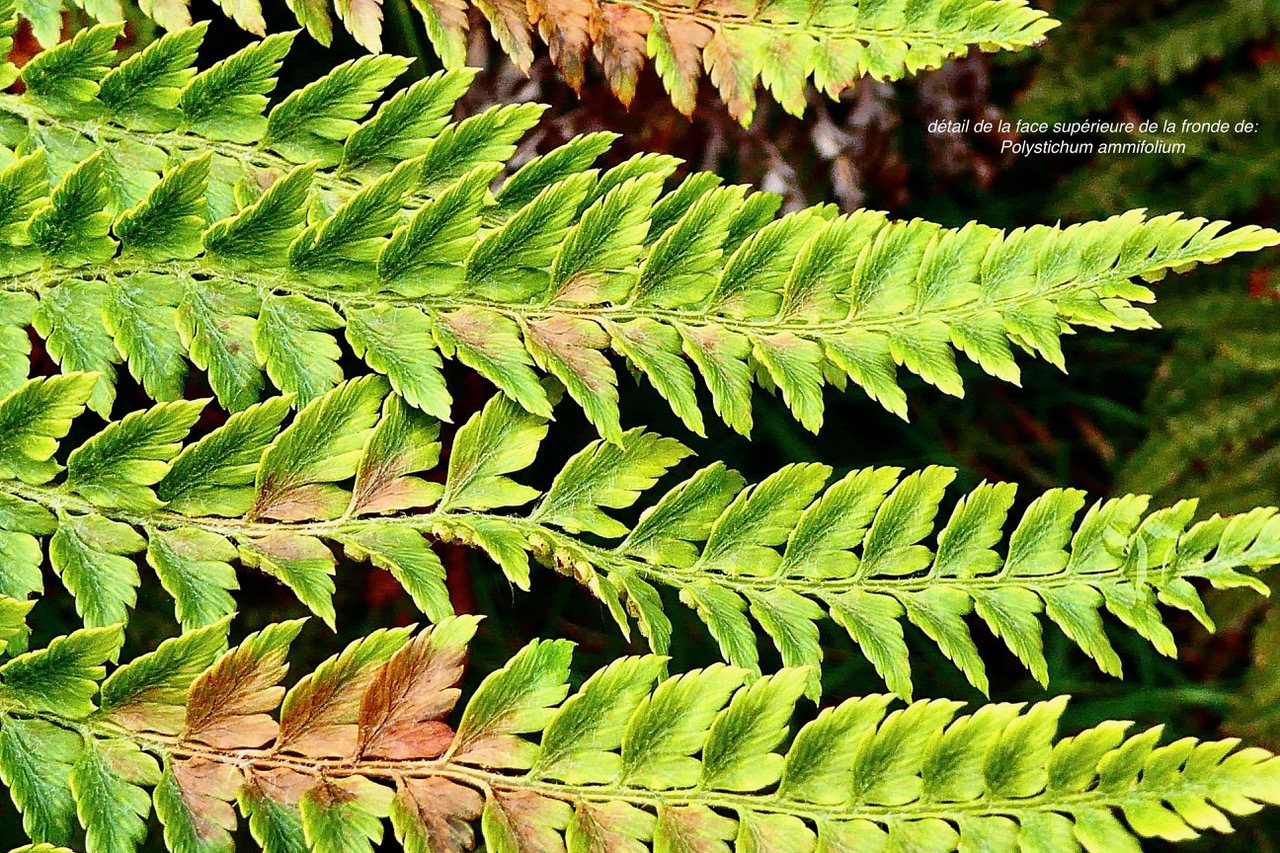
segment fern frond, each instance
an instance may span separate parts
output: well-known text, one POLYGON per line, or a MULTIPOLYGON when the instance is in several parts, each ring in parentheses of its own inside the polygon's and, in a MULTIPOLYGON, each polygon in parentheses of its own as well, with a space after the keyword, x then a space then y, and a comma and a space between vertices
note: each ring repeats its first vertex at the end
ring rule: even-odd
POLYGON ((405 65, 394 56, 356 59, 261 114, 290 37, 274 36, 195 76, 179 74, 199 44, 201 31, 172 33, 105 76, 97 99, 91 94, 104 59, 91 30, 33 60, 25 96, 0 95, 0 108, 26 122, 12 142, 21 152, 0 175, 0 292, 14 299, 4 364, 19 364, 26 350, 17 329, 31 319, 62 369, 102 373, 92 407, 110 413, 114 365, 122 361, 155 399, 178 399, 189 362, 206 371, 222 405, 239 411, 257 399, 267 380, 305 405, 342 380, 340 339, 414 406, 447 420, 451 401, 440 372, 441 358, 456 358, 481 373, 530 412, 550 414, 534 368, 557 377, 606 439, 621 441, 613 351, 652 383, 693 431, 703 433, 694 372, 702 375, 717 413, 740 433, 750 431, 752 383, 778 390, 799 421, 815 431, 822 422, 824 385, 854 383, 904 417, 907 402, 895 375, 901 365, 950 394, 962 394, 956 349, 996 376, 1018 381, 1013 346, 1062 365, 1059 337, 1074 327, 1148 328, 1150 291, 1136 282, 1279 243, 1276 231, 1134 211, 1102 222, 1004 232, 974 224, 956 230, 867 211, 839 217, 825 206, 774 218, 780 200, 698 174, 663 192, 676 160, 641 156, 603 172, 591 166, 612 140, 602 133, 579 137, 525 165, 490 194, 489 185, 541 110, 535 105, 503 107, 448 125, 448 109, 470 80, 469 71, 437 75, 400 92, 361 125, 369 106, 405 65), (102 99, 120 74, 133 82, 125 111, 102 99), (141 75, 131 63, 172 72, 141 75), (83 94, 83 102, 68 107, 66 92, 83 94))
MULTIPOLYGON (((650 0, 414 0, 431 42, 447 69, 464 66, 469 7, 483 13, 502 49, 527 73, 534 57, 534 32, 546 42, 552 59, 575 89, 582 85, 589 52, 597 57, 616 96, 629 105, 641 71, 651 59, 674 104, 685 114, 692 113, 703 73, 710 77, 734 116, 749 125, 760 85, 768 89, 790 113, 803 113, 809 81, 833 98, 866 74, 878 79, 897 79, 938 65, 975 47, 983 51, 1018 50, 1037 45, 1057 23, 1022 0, 934 0, 912 3, 853 0, 836 5, 814 0, 792 3, 739 0, 704 2, 650 0)), ((378 0, 333 0, 332 10, 328 0, 285 0, 301 26, 325 46, 331 43, 335 10, 342 24, 363 47, 377 54, 382 48, 382 6, 378 0)), ((53 47, 60 33, 61 3, 21 7, 42 46, 53 47)), ((191 26, 189 0, 142 0, 140 9, 170 31, 191 26)), ((218 0, 224 11, 242 27, 261 36, 265 31, 261 0, 218 0)), ((87 10, 102 23, 122 20, 119 0, 97 0, 101 10, 87 10)))
POLYGON ((1135 851, 1140 836, 1185 841, 1204 831, 1229 832, 1229 815, 1246 815, 1280 801, 1280 760, 1262 749, 1184 738, 1161 746, 1162 726, 1128 736, 1128 722, 1106 722, 1071 737, 1057 737, 1065 698, 1037 704, 992 704, 961 715, 962 703, 935 699, 893 708, 893 697, 870 695, 824 709, 793 733, 791 723, 808 675, 794 668, 752 681, 747 671, 718 665, 665 678, 663 657, 617 659, 570 693, 571 643, 535 640, 482 682, 458 714, 458 681, 477 618, 452 617, 414 636, 406 629, 375 632, 324 663, 289 691, 279 686, 299 623, 273 623, 226 653, 226 622, 173 639, 101 679, 121 636, 118 628, 86 629, 0 666, 0 767, 33 839, 65 844, 78 820, 93 850, 132 850, 144 838, 152 800, 168 847, 176 852, 230 849, 238 809, 264 850, 326 850, 366 853, 383 840, 387 819, 406 850, 466 851, 480 838, 491 851, 618 850, 705 850, 768 853, 866 849, 1135 851), (56 710, 30 695, 30 672, 36 667, 58 681, 56 710))
POLYGON ((18 19, 13 6, 13 0, 3 0, 0 4, 0 56, 5 57, 0 63, 0 84, 7 89, 18 77, 20 72, 16 65, 9 61, 14 45, 14 36, 18 28, 18 19))
POLYGON ((1193 523, 1194 500, 1147 513, 1149 498, 1131 495, 1086 505, 1085 493, 1065 488, 1044 493, 1012 527, 1013 484, 984 484, 943 509, 955 470, 936 466, 908 474, 897 468, 863 468, 833 482, 827 465, 792 464, 755 486, 717 462, 652 499, 634 527, 621 523, 611 512, 635 506, 691 452, 678 442, 636 429, 617 444, 596 441, 571 458, 545 491, 511 478, 533 464, 548 424, 499 395, 457 432, 442 485, 423 478, 439 461, 438 423, 391 395, 380 376, 347 382, 308 405, 281 430, 290 408, 280 397, 247 409, 196 442, 181 444, 202 404, 169 402, 114 422, 69 454, 65 475, 58 476, 57 444, 93 393, 93 376, 75 374, 31 381, 0 403, 0 444, 10 449, 0 485, 0 529, 14 560, 0 593, 22 599, 41 589, 42 539, 53 568, 73 595, 86 624, 100 627, 126 620, 141 580, 135 555, 141 554, 177 602, 178 619, 192 629, 231 614, 237 562, 276 577, 332 627, 335 553, 388 570, 433 621, 452 613, 441 564, 429 540, 467 544, 493 557, 514 585, 530 587, 529 556, 588 587, 629 636, 633 618, 656 652, 665 654, 672 630, 655 586, 667 586, 706 623, 727 662, 759 674, 756 623, 771 637, 787 666, 813 666, 807 690, 817 695, 818 623, 828 617, 846 629, 894 692, 909 698, 913 684, 903 624, 916 625, 985 693, 988 677, 968 624, 970 613, 1003 640, 1040 683, 1048 682, 1041 613, 1112 676, 1122 668, 1102 625, 1104 608, 1170 657, 1177 651, 1158 604, 1189 611, 1211 628, 1194 581, 1267 591, 1251 571, 1280 563, 1280 516, 1273 508, 1193 523))
MULTIPOLYGON (((641 70, 649 57, 677 109, 691 115, 704 70, 735 117, 749 125, 755 107, 757 85, 768 89, 788 113, 803 114, 808 81, 833 98, 866 74, 878 79, 895 79, 934 67, 974 46, 984 50, 1017 50, 1038 44, 1057 23, 1021 0, 931 0, 917 4, 853 2, 836 5, 809 0, 791 4, 745 0, 706 3, 641 0, 502 0, 476 3, 490 21, 495 35, 518 65, 527 70, 532 56, 528 48, 531 23, 548 44, 552 58, 575 88, 580 87, 589 49, 600 59, 612 90, 629 105, 641 70), (514 23, 504 39, 506 20, 514 23)), ((458 55, 456 42, 445 49, 436 41, 441 56, 458 55)), ((426 0, 424 7, 446 5, 449 0, 426 0)))

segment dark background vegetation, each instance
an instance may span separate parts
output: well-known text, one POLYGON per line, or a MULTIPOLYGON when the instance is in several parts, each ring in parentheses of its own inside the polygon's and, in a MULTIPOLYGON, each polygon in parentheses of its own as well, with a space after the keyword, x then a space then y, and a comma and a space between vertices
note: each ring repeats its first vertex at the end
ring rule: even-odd
MULTIPOLYGON (((1004 227, 1096 218, 1139 206, 1280 227, 1280 2, 1268 0, 1067 0, 1040 4, 1064 22, 1043 49, 1010 56, 973 55, 901 84, 864 81, 835 103, 813 94, 805 119, 793 119, 766 99, 745 131, 730 118, 706 83, 693 121, 676 113, 650 70, 629 112, 613 99, 597 75, 578 98, 540 58, 528 77, 510 65, 479 26, 473 35, 470 63, 486 69, 458 110, 465 115, 497 102, 535 99, 553 106, 520 155, 528 156, 585 131, 609 129, 623 134, 609 158, 616 163, 638 150, 669 152, 727 179, 782 193, 789 207, 825 201, 958 225, 971 220, 1004 227), (1159 116, 1257 121, 1255 134, 1184 137, 1186 156, 1012 157, 1000 154, 1000 134, 929 135, 933 119, 1138 119, 1159 116)), ((902 423, 856 391, 827 395, 826 426, 818 437, 804 431, 775 399, 758 393, 750 444, 711 419, 705 441, 689 436, 651 389, 623 380, 623 422, 683 438, 705 459, 721 458, 756 479, 788 461, 822 461, 842 472, 867 465, 956 465, 965 488, 985 479, 1019 482, 1023 504, 1045 488, 1070 485, 1104 496, 1117 490, 1153 492, 1159 501, 1203 495, 1205 513, 1280 501, 1280 276, 1276 252, 1205 269, 1158 285, 1163 331, 1109 335, 1085 332, 1065 342, 1070 377, 1042 362, 1024 361, 1023 388, 1002 384, 968 365, 964 400, 949 398, 916 380, 909 390, 911 424, 902 423)), ((1164 660, 1130 631, 1112 632, 1127 678, 1108 680, 1053 628, 1045 631, 1053 692, 1075 696, 1064 726, 1073 730, 1110 716, 1166 726, 1172 735, 1239 736, 1280 749, 1280 622, 1256 601, 1222 595, 1210 598, 1219 631, 1211 637, 1182 613, 1168 614, 1183 651, 1178 661, 1164 660)), ((545 571, 535 572, 533 593, 519 594, 483 558, 452 547, 442 551, 457 609, 489 615, 473 648, 472 684, 534 636, 564 636, 578 642, 580 673, 642 647, 622 641, 607 612, 582 589, 545 571)), ((347 565, 339 569, 338 638, 314 621, 295 648, 297 673, 373 628, 418 620, 408 599, 385 573, 347 565)), ((825 622, 825 702, 885 688, 839 628, 825 622)), ((244 572, 237 635, 303 611, 293 598, 257 573, 244 572)), ((907 626, 919 694, 980 699, 942 654, 907 626)), ((276 94, 279 98, 361 50, 340 31, 331 50, 300 36, 276 94)), ((980 627, 974 632, 988 661, 995 701, 1028 701, 1046 695, 998 642, 980 627)), ((439 67, 404 0, 387 0, 387 50, 421 58, 409 72, 419 76, 439 67)), ((564 407, 531 481, 543 486, 568 456, 595 436, 575 408, 564 407)), ((134 651, 144 651, 175 630, 168 597, 147 577, 129 636, 134 651)), ((719 658, 708 632, 671 596, 676 670, 719 658)), ((1208 838, 1188 850, 1280 850, 1280 818, 1247 820, 1237 836, 1208 838)), ((201 59, 206 65, 249 42, 208 0, 196 0, 192 15, 214 21, 201 59)), ((77 625, 70 597, 55 585, 34 617, 37 642, 77 625)), ((455 364, 449 368, 461 423, 493 390, 455 364)), ((7 800, 0 804, 0 842, 20 843, 19 821, 7 800)), ((271 30, 290 28, 289 11, 267 3, 271 30)), ((121 399, 143 405, 143 395, 122 375, 121 399)))

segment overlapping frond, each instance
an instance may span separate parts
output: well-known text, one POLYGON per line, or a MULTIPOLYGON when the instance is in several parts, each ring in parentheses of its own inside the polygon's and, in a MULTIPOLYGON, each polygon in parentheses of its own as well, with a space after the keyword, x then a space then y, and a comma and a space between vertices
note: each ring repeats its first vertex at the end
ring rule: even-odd
POLYGON ((1185 738, 1161 746, 1161 726, 1129 736, 1130 722, 1107 722, 1070 737, 1057 737, 1065 698, 1032 705, 992 704, 961 715, 962 703, 933 699, 895 708, 891 697, 871 695, 824 709, 793 733, 791 722, 808 676, 795 668, 752 681, 747 671, 719 665, 666 678, 663 657, 624 657, 594 674, 570 695, 571 643, 535 640, 486 678, 457 714, 462 663, 478 620, 461 616, 414 635, 407 629, 382 630, 353 644, 287 690, 279 685, 299 622, 272 624, 225 653, 227 622, 187 634, 103 676, 121 637, 118 628, 85 629, 0 666, 0 768, 34 840, 66 844, 78 823, 86 829, 88 853, 130 853, 145 837, 152 804, 173 853, 223 853, 242 815, 255 841, 267 851, 370 853, 390 826, 406 850, 462 853, 481 840, 489 851, 723 851, 792 853, 878 849, 1064 851, 1136 851, 1139 836, 1185 841, 1205 831, 1230 832, 1229 815, 1244 815, 1280 801, 1280 760, 1264 750, 1185 738))
MULTIPOLYGON (((676 107, 691 114, 704 71, 711 78, 734 115, 748 124, 755 106, 757 86, 766 87, 791 113, 802 113, 809 81, 834 98, 864 75, 891 80, 930 68, 973 47, 987 51, 1023 49, 1040 43, 1057 23, 1022 0, 849 0, 845 2, 753 0, 414 0, 430 41, 447 68, 461 68, 465 61, 470 8, 486 17, 495 38, 516 64, 527 72, 534 58, 535 32, 546 44, 553 60, 574 88, 581 87, 589 57, 593 52, 617 97, 630 104, 641 71, 651 59, 676 107)), ((383 8, 377 0, 286 0, 301 26, 325 46, 332 42, 335 11, 343 27, 364 47, 376 53, 382 49, 383 8)), ((53 47, 61 34, 61 3, 19 5, 42 45, 53 47)), ((141 11, 173 31, 192 25, 188 0, 141 0, 141 11)), ((219 0, 224 12, 246 30, 266 35, 261 0, 219 0)), ((96 0, 79 4, 103 24, 123 20, 121 0, 96 0)))
POLYGON ((525 165, 492 192, 489 186, 541 109, 532 105, 504 106, 452 125, 446 115, 470 78, 466 71, 436 75, 397 94, 364 123, 358 122, 407 61, 383 55, 350 62, 260 114, 291 37, 275 35, 196 76, 189 66, 204 30, 177 31, 112 69, 114 28, 100 26, 34 58, 22 71, 27 94, 0 96, 0 110, 21 120, 8 126, 14 153, 0 173, 0 291, 5 297, 5 366, 21 365, 27 347, 17 330, 32 322, 63 369, 102 373, 92 405, 109 413, 115 365, 122 361, 157 400, 178 400, 189 362, 206 371, 222 405, 238 411, 256 400, 268 381, 304 405, 339 383, 344 346, 380 373, 415 407, 447 419, 451 400, 440 371, 442 358, 456 358, 479 371, 530 412, 550 414, 535 370, 557 376, 606 439, 621 441, 613 352, 656 386, 691 430, 703 431, 694 372, 707 384, 716 413, 741 432, 750 430, 752 384, 777 389, 801 423, 816 430, 822 422, 824 385, 854 383, 901 415, 907 406, 895 372, 902 365, 950 394, 962 394, 956 349, 1002 379, 1018 381, 1013 346, 1062 365, 1059 336, 1074 327, 1143 328, 1153 323, 1138 303, 1152 299, 1144 280, 1280 242, 1275 231, 1134 211, 1099 223, 1002 231, 974 224, 956 230, 868 211, 842 216, 823 206, 775 218, 779 198, 696 174, 666 190, 677 161, 661 156, 639 156, 605 171, 592 166, 611 144, 608 134, 581 136, 525 165))
POLYGON ((1039 681, 1046 682, 1042 614, 1110 674, 1119 675, 1122 663, 1106 638, 1101 612, 1108 611, 1169 656, 1177 651, 1158 604, 1190 611, 1211 628, 1194 581, 1267 590, 1251 571, 1280 562, 1280 517, 1273 508, 1193 523, 1194 500, 1148 513, 1148 498, 1132 495, 1087 505, 1084 493, 1070 489, 1047 491, 1010 525, 1015 486, 986 483, 946 507, 953 469, 867 468, 835 480, 824 464, 791 464, 755 486, 716 462, 652 499, 632 527, 611 514, 636 505, 691 452, 678 442, 636 429, 615 444, 597 441, 573 456, 544 491, 511 479, 534 462, 548 423, 498 396, 457 432, 442 484, 423 479, 439 459, 438 423, 403 403, 378 376, 351 381, 309 404, 281 430, 290 408, 280 397, 252 407, 193 443, 182 444, 204 404, 181 401, 130 414, 69 453, 61 475, 57 445, 92 394, 94 376, 75 374, 32 381, 0 403, 0 536, 11 559, 0 593, 23 599, 41 590, 44 551, 89 626, 125 621, 140 585, 139 554, 176 600, 179 620, 189 629, 215 622, 234 610, 235 563, 257 568, 278 579, 331 625, 336 553, 388 570, 433 621, 452 613, 441 564, 429 540, 463 543, 491 555, 514 585, 529 588, 530 556, 587 586, 629 635, 633 618, 656 652, 666 653, 672 630, 656 587, 667 586, 707 624, 727 662, 760 673, 756 625, 771 637, 787 666, 812 666, 808 690, 818 694, 819 623, 829 618, 845 628, 895 692, 909 698, 913 683, 903 625, 916 625, 984 692, 988 676, 968 625, 978 621, 1002 639, 1039 681))
MULTIPOLYGON (((1023 49, 1040 43, 1057 23, 1022 0, 936 0, 908 3, 901 0, 857 0, 836 4, 812 0, 789 2, 764 0, 474 0, 506 53, 525 71, 533 59, 533 31, 547 43, 552 59, 575 89, 582 84, 589 53, 595 54, 614 93, 629 105, 645 62, 650 59, 677 109, 692 114, 703 72, 710 78, 733 115, 746 124, 751 121, 759 87, 767 88, 785 109, 799 116, 805 109, 808 83, 834 98, 860 78, 895 79, 940 65, 949 57, 965 54, 972 46, 986 51, 1023 49)), ((428 33, 446 64, 461 64, 465 49, 458 0, 421 0, 417 4, 427 22, 428 33)))

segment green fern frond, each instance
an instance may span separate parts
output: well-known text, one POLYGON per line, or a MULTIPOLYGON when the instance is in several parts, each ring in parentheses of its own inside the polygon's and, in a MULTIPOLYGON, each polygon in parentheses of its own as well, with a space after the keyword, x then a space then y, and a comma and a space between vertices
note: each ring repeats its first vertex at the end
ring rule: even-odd
POLYGON ((1040 495, 1010 530, 1013 484, 984 484, 943 510, 955 470, 935 466, 906 475, 897 468, 863 468, 833 482, 827 465, 792 464, 755 486, 716 462, 651 500, 633 527, 610 512, 633 507, 691 453, 681 443, 636 429, 617 444, 596 441, 571 458, 544 492, 511 479, 534 462, 548 423, 499 395, 457 432, 442 485, 423 478, 439 462, 438 423, 408 406, 378 376, 347 382, 308 405, 282 429, 289 403, 279 398, 251 407, 197 441, 182 445, 203 404, 177 402, 130 414, 71 451, 61 477, 56 446, 93 393, 93 376, 75 374, 31 381, 0 403, 0 445, 10 449, 0 485, 0 530, 13 561, 0 593, 23 600, 40 589, 44 551, 89 626, 125 621, 140 585, 139 553, 176 600, 178 618, 188 629, 214 623, 234 611, 235 563, 257 568, 286 584, 309 608, 333 626, 335 552, 389 571, 433 622, 452 613, 441 564, 429 540, 467 544, 493 557, 513 584, 529 589, 529 556, 587 586, 629 636, 633 618, 656 652, 666 653, 672 630, 655 586, 669 586, 707 625, 727 662, 759 674, 756 623, 771 637, 787 666, 812 666, 807 691, 817 696, 818 623, 828 617, 846 629, 894 692, 909 698, 913 688, 904 624, 917 626, 985 693, 989 682, 966 618, 973 614, 1044 684, 1048 680, 1041 613, 1112 676, 1122 664, 1105 636, 1103 608, 1171 657, 1177 650, 1158 604, 1188 611, 1212 628, 1193 581, 1267 591, 1251 571, 1280 563, 1280 516, 1273 508, 1193 523, 1195 500, 1147 513, 1149 498, 1131 495, 1086 506, 1085 493, 1064 488, 1040 495))
POLYGON ((5 57, 0 63, 0 82, 3 88, 9 88, 18 77, 21 72, 9 59, 13 52, 14 36, 18 28, 18 20, 13 7, 13 0, 3 0, 0 4, 0 56, 5 57))
POLYGON ((1062 366, 1059 336, 1074 327, 1146 329, 1151 290, 1135 282, 1279 243, 1276 231, 1133 212, 1098 223, 1002 231, 974 224, 956 230, 864 211, 841 217, 825 206, 774 218, 780 200, 698 174, 663 192, 676 160, 644 155, 603 172, 591 166, 612 142, 606 133, 581 136, 525 165, 491 193, 489 185, 542 110, 534 105, 505 106, 450 125, 447 111, 470 80, 470 71, 435 75, 397 94, 361 125, 360 119, 406 61, 387 56, 356 59, 261 114, 291 36, 273 36, 193 77, 187 68, 203 35, 199 28, 169 35, 103 76, 112 28, 91 30, 31 60, 24 96, 0 95, 0 110, 23 120, 9 140, 17 152, 0 174, 0 292, 12 300, 3 365, 18 365, 27 352, 20 327, 31 321, 62 369, 101 373, 91 406, 109 415, 115 366, 121 360, 156 400, 177 400, 190 362, 205 371, 222 406, 239 411, 258 399, 268 380, 304 406, 342 380, 340 338, 415 407, 447 420, 451 401, 440 371, 442 358, 455 358, 475 369, 533 414, 551 413, 534 368, 558 378, 606 439, 621 441, 613 351, 653 384, 692 431, 703 433, 694 370, 704 379, 717 413, 740 433, 750 431, 752 383, 777 390, 803 425, 816 431, 822 422, 824 385, 853 382, 901 416, 908 405, 895 375, 901 365, 950 394, 962 394, 956 349, 997 377, 1019 380, 1012 345, 1062 366))
POLYGON ((763 853, 880 849, 1137 851, 1139 836, 1185 841, 1205 831, 1230 832, 1229 815, 1246 815, 1280 801, 1280 760, 1265 750, 1185 738, 1161 746, 1161 726, 1128 736, 1131 723, 1114 721, 1059 739, 1065 698, 1037 704, 991 704, 961 715, 962 703, 934 699, 893 708, 893 697, 870 695, 824 709, 793 733, 791 721, 808 676, 796 668, 751 681, 748 671, 718 665, 665 678, 665 659, 651 656, 617 659, 571 692, 572 643, 535 640, 482 682, 459 713, 457 682, 478 618, 457 616, 414 635, 407 629, 380 631, 357 641, 286 691, 279 685, 299 622, 271 624, 226 653, 226 622, 189 633, 102 677, 122 635, 117 627, 83 630, 0 666, 0 769, 33 839, 65 844, 81 824, 91 851, 132 851, 145 838, 152 805, 174 853, 230 850, 239 812, 264 850, 369 853, 384 837, 386 820, 406 850, 462 853, 482 840, 490 851, 733 851, 763 853), (56 682, 57 709, 31 690, 34 670, 56 682))
MULTIPOLYGON (((1020 0, 928 0, 912 4, 863 0, 835 5, 811 0, 795 3, 737 0, 701 3, 648 0, 476 0, 473 5, 485 13, 501 46, 526 71, 532 59, 530 33, 535 28, 549 46, 552 58, 575 89, 582 85, 588 50, 594 51, 615 94, 629 105, 647 58, 651 60, 675 106, 687 115, 693 112, 702 75, 705 71, 734 117, 749 125, 756 103, 758 85, 769 90, 788 113, 803 114, 808 82, 834 98, 864 75, 891 80, 941 65, 947 58, 965 54, 972 45, 986 51, 1023 49, 1040 43, 1057 22, 1020 0)), ((427 27, 440 56, 461 63, 462 32, 427 27)), ((453 0, 425 0, 419 5, 428 21, 441 19, 453 0)))
MULTIPOLYGON (((735 117, 748 125, 755 107, 758 85, 768 89, 790 113, 803 113, 809 81, 834 98, 864 75, 894 80, 938 65, 975 47, 985 51, 1018 50, 1041 43, 1056 22, 1023 0, 931 0, 914 3, 854 0, 835 5, 815 0, 791 3, 738 0, 669 3, 658 0, 414 0, 433 46, 447 68, 464 66, 470 7, 487 18, 495 38, 518 66, 527 72, 533 60, 535 31, 546 42, 553 60, 575 89, 581 86, 590 51, 595 53, 616 95, 629 105, 644 65, 651 59, 675 105, 687 114, 693 111, 703 72, 713 81, 735 117)), ((285 0, 301 26, 325 46, 331 43, 335 10, 343 26, 366 50, 381 51, 383 10, 379 2, 285 0)), ((41 44, 50 48, 60 40, 62 4, 55 2, 43 5, 23 4, 20 8, 41 44)), ((171 31, 191 27, 189 0, 140 0, 141 11, 171 31)), ((224 11, 245 29, 264 36, 266 27, 260 0, 218 0, 224 11)), ((97 0, 83 7, 103 24, 123 20, 120 0, 97 0)))

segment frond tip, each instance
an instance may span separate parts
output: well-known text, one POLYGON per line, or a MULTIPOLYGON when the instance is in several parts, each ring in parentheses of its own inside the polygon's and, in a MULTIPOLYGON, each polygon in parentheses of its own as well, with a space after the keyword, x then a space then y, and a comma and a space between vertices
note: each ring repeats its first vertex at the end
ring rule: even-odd
POLYGON ((122 361, 155 400, 179 400, 190 364, 206 372, 221 404, 238 411, 258 400, 269 382, 304 405, 338 384, 347 352, 381 372, 413 407, 447 420, 452 402, 440 368, 447 357, 468 364, 532 414, 551 413, 538 374, 555 375, 605 438, 620 442, 618 361, 654 385, 693 432, 705 432, 696 375, 720 418, 744 435, 751 430, 753 385, 777 391, 800 422, 815 432, 823 422, 825 386, 854 384, 904 418, 908 404, 897 375, 902 366, 951 395, 963 394, 957 350, 994 376, 1018 382, 1017 349, 1063 366, 1060 337, 1075 328, 1136 329, 1154 325, 1142 305, 1154 297, 1144 281, 1280 243, 1276 231, 1135 211, 1100 222, 1002 231, 972 223, 956 230, 867 210, 839 217, 827 206, 775 217, 781 199, 698 173, 672 185, 677 160, 641 155, 604 171, 593 166, 613 142, 609 134, 588 134, 534 159, 492 189, 516 143, 542 113, 538 105, 507 105, 452 124, 447 114, 472 77, 468 71, 434 75, 393 96, 370 119, 360 122, 407 61, 382 55, 348 62, 261 114, 292 36, 272 36, 198 74, 191 67, 204 29, 176 31, 113 69, 115 27, 91 29, 33 59, 23 70, 24 96, 0 95, 0 109, 23 120, 0 161, 0 295, 6 298, 0 321, 0 390, 12 390, 29 348, 21 329, 32 324, 63 369, 102 373, 91 405, 108 416, 116 367, 122 361))
POLYGON ((1056 737, 1065 698, 1034 705, 992 704, 961 715, 962 703, 933 699, 895 708, 892 697, 871 695, 824 709, 793 733, 790 723, 807 675, 793 668, 751 682, 746 671, 718 665, 666 678, 662 657, 625 657, 598 671, 570 695, 571 643, 535 640, 481 684, 458 714, 463 657, 479 620, 458 616, 414 636, 409 628, 378 631, 331 658, 287 692, 279 686, 300 622, 272 624, 225 653, 227 622, 189 633, 102 677, 122 635, 116 628, 86 629, 0 666, 0 768, 32 838, 65 844, 78 819, 94 848, 130 851, 144 839, 152 800, 170 850, 228 850, 240 810, 257 842, 268 850, 371 851, 389 823, 408 851, 472 850, 479 835, 491 851, 729 851, 775 853, 873 849, 1114 851, 1137 849, 1137 836, 1186 841, 1204 831, 1230 832, 1228 817, 1280 802, 1280 759, 1263 750, 1185 738, 1160 747, 1160 726, 1128 737, 1129 722, 1107 722, 1072 737, 1056 737))
POLYGON ((913 680, 903 624, 916 625, 985 693, 989 681, 969 624, 981 621, 1043 684, 1048 681, 1042 622, 1052 622, 1110 675, 1122 674, 1101 617, 1104 609, 1171 657, 1178 649, 1158 605, 1182 609, 1213 628, 1194 582, 1267 591, 1254 571, 1280 562, 1280 515, 1269 508, 1196 522, 1194 500, 1149 512, 1149 498, 1130 495, 1086 505, 1085 493, 1065 488, 1046 492, 1013 525, 1014 485, 984 483, 943 510, 955 470, 935 466, 908 474, 897 468, 862 468, 836 480, 824 464, 791 464, 755 486, 717 462, 654 497, 655 486, 692 454, 681 443, 636 428, 617 444, 597 440, 572 457, 544 491, 512 479, 533 464, 549 424, 499 395, 457 431, 442 484, 424 478, 440 459, 439 423, 406 405, 376 376, 345 382, 291 416, 288 401, 277 397, 251 407, 194 442, 183 444, 204 403, 177 402, 130 414, 68 453, 63 477, 57 447, 95 388, 92 374, 32 380, 0 403, 0 533, 13 541, 11 566, 0 578, 0 593, 23 599, 42 588, 43 539, 51 563, 89 626, 126 620, 142 579, 134 555, 141 553, 175 600, 184 627, 204 626, 233 612, 236 562, 272 575, 332 626, 337 553, 388 570, 433 621, 453 613, 432 539, 469 545, 491 556, 515 586, 530 587, 530 557, 586 585, 629 636, 634 619, 656 652, 666 653, 672 629, 655 586, 669 586, 706 623, 727 662, 759 674, 756 624, 770 636, 789 667, 811 666, 808 694, 818 694, 819 623, 829 617, 848 631, 894 692, 909 699, 913 680), (632 527, 614 516, 644 499, 648 506, 632 527))
MULTIPOLYGON (((651 60, 675 106, 687 115, 693 113, 702 72, 707 74, 734 117, 749 125, 756 105, 757 87, 767 88, 789 113, 803 114, 809 81, 833 99, 863 76, 893 80, 941 65, 945 60, 970 50, 1018 50, 1039 44, 1058 23, 1022 0, 931 0, 913 3, 848 0, 837 4, 811 0, 791 4, 769 0, 716 0, 712 2, 663 2, 659 0, 529 0, 527 17, 549 44, 552 58, 575 88, 581 86, 589 49, 601 62, 612 90, 629 105, 647 58, 651 60)), ((519 0, 500 0, 493 4, 478 2, 506 51, 526 71, 531 59, 529 29, 518 13, 500 18, 493 12, 525 4, 519 0)), ((434 43, 442 56, 458 55, 457 47, 432 33, 434 43)), ((425 0, 427 18, 451 0, 425 0)))

